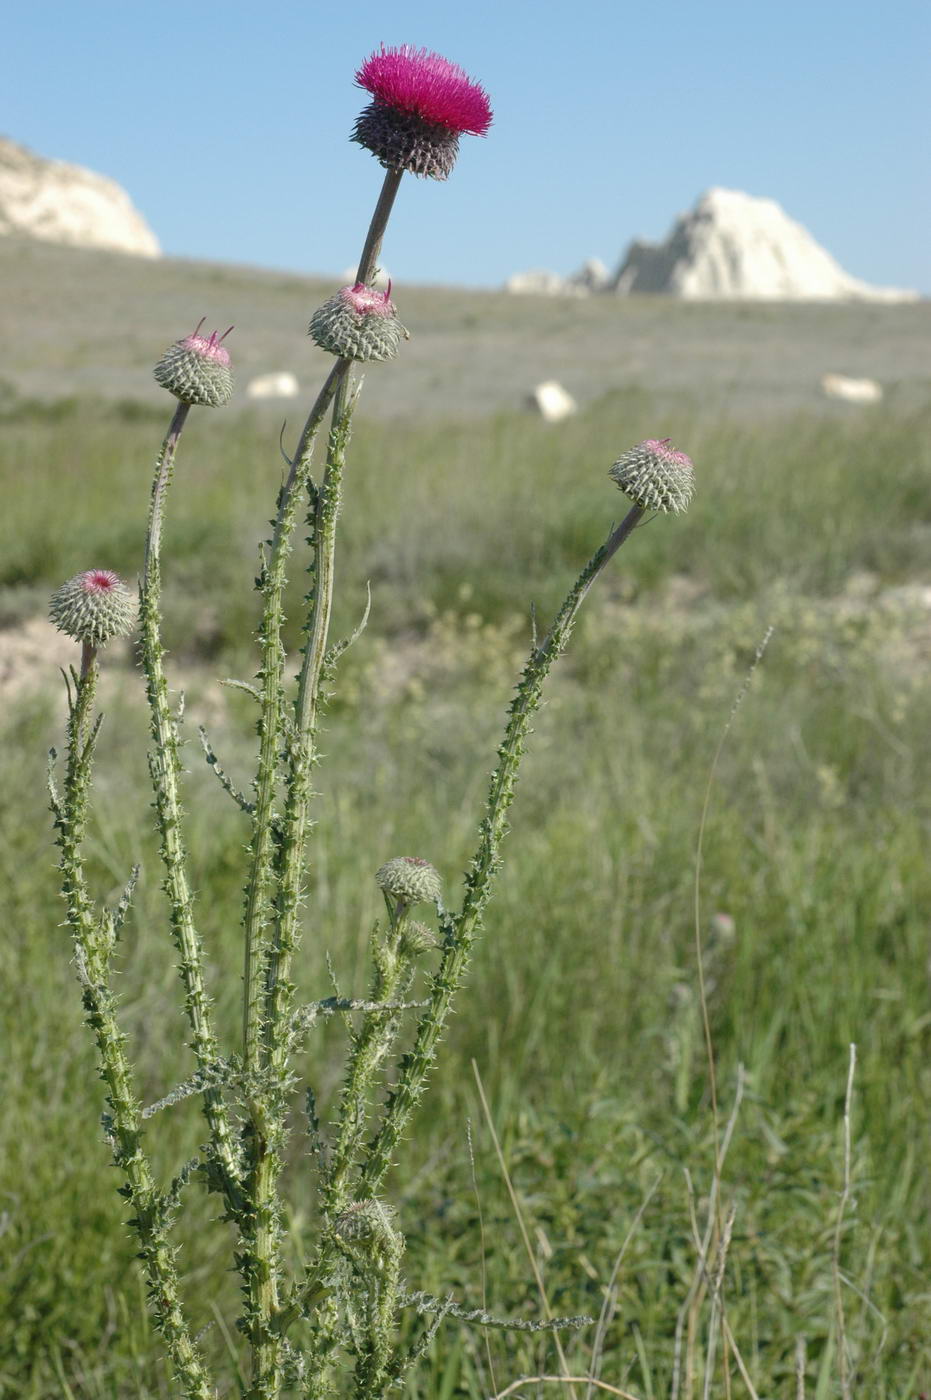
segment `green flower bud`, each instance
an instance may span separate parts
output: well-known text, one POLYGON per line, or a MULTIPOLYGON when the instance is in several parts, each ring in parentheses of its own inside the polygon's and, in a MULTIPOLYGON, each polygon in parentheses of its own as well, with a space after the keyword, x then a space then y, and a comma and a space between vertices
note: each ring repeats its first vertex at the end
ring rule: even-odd
POLYGON ((692 461, 686 454, 669 447, 670 439, 658 440, 649 439, 642 442, 622 455, 610 469, 609 475, 633 502, 644 510, 679 513, 687 509, 694 490, 694 470, 692 461))
POLYGON ((442 889, 439 874, 429 862, 419 857, 397 857, 386 862, 376 873, 376 881, 385 894, 406 905, 428 902, 436 903, 441 899, 442 889))
POLYGON ((351 287, 344 287, 314 312, 309 325, 309 333, 319 347, 338 357, 361 361, 384 361, 395 357, 402 339, 409 338, 408 333, 398 320, 395 308, 390 299, 390 283, 386 293, 379 293, 361 283, 351 287))
POLYGON ((212 407, 220 407, 229 403, 233 390, 233 383, 229 353, 221 343, 228 331, 220 338, 215 331, 208 338, 199 334, 202 321, 191 335, 167 348, 155 368, 154 376, 159 384, 184 403, 212 407))
POLYGON ((435 933, 426 925, 417 921, 408 921, 404 925, 401 937, 401 951, 409 957, 417 956, 437 946, 437 939, 435 933))
POLYGON ((50 602, 50 619, 58 629, 82 644, 99 647, 116 636, 129 634, 136 625, 135 599, 114 571, 94 569, 76 575, 55 591, 50 602))

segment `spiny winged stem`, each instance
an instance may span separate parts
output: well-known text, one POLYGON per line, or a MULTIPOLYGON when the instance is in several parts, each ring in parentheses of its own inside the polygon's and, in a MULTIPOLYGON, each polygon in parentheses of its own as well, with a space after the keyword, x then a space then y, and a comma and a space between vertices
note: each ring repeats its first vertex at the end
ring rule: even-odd
MULTIPOLYGON (((311 410, 279 499, 269 560, 262 579, 264 602, 261 629, 262 664, 261 669, 260 747, 252 837, 252 854, 244 910, 243 1065, 247 1075, 259 1068, 262 1045, 262 1005, 258 940, 267 918, 271 890, 274 813, 283 709, 282 678, 284 653, 281 641, 282 599, 298 501, 307 484, 315 435, 327 408, 348 370, 349 361, 338 360, 311 410)), ((249 1396, 261 1400, 277 1396, 281 1385, 281 1342, 270 1326, 278 1304, 280 1210, 274 1189, 284 1137, 283 1085, 279 1083, 271 1093, 257 1086, 249 1095, 249 1118, 244 1137, 249 1171, 243 1215, 240 1263, 246 1291, 245 1323, 252 1350, 252 1382, 249 1396)))
MULTIPOLYGON (((379 1068, 390 1052, 400 1025, 399 1016, 379 1012, 369 1012, 354 1035, 337 1119, 338 1131, 324 1185, 325 1209, 330 1218, 349 1204, 348 1180, 365 1132, 371 1089, 379 1068)), ((377 927, 373 937, 374 974, 371 999, 376 1002, 390 1002, 404 999, 414 977, 413 958, 404 943, 409 914, 409 905, 386 896, 389 913, 389 928, 382 937, 377 927)))
POLYGON ((272 878, 274 805, 277 789, 280 736, 283 707, 282 678, 284 655, 281 639, 282 600, 298 502, 309 479, 310 464, 317 430, 333 397, 348 370, 350 361, 341 359, 336 362, 308 416, 286 480, 280 491, 269 557, 261 576, 264 599, 260 634, 261 656, 260 679, 259 758, 255 785, 256 797, 253 815, 250 865, 245 892, 244 914, 243 1063, 247 1071, 258 1065, 261 1035, 262 1009, 259 940, 268 918, 272 878))
POLYGON ((204 1365, 182 1312, 173 1252, 167 1241, 167 1219, 148 1159, 143 1151, 140 1108, 125 1050, 125 1037, 117 1024, 115 1000, 109 984, 114 925, 106 912, 96 918, 87 889, 82 856, 93 754, 98 725, 88 732, 98 673, 92 649, 85 646, 80 679, 72 674, 76 694, 69 696, 68 749, 63 801, 56 817, 63 883, 87 1022, 94 1032, 109 1111, 105 1123, 115 1164, 126 1175, 122 1191, 133 1211, 132 1226, 138 1238, 155 1323, 164 1338, 177 1382, 186 1400, 214 1400, 204 1365))
MULTIPOLYGON (((341 483, 353 412, 362 383, 352 394, 344 361, 339 361, 330 379, 343 367, 335 386, 331 433, 324 476, 314 503, 312 527, 314 586, 294 715, 294 725, 287 757, 288 795, 281 842, 278 904, 274 942, 269 952, 266 979, 266 1046, 273 1057, 283 1044, 279 1031, 285 1017, 289 966, 297 935, 306 835, 306 817, 320 687, 332 608, 336 530, 341 498, 341 483)), ((355 280, 366 284, 374 273, 387 224, 404 171, 388 169, 364 242, 355 280)), ((308 433, 306 428, 297 453, 309 455, 308 433)), ((247 1012, 246 1043, 255 1012, 247 1012)), ((247 937, 247 967, 250 973, 252 957, 247 937)))
MULTIPOLYGON (((249 1095, 250 1122, 245 1136, 250 1157, 249 1212, 244 1222, 242 1262, 247 1294, 246 1323, 252 1345, 252 1378, 247 1400, 274 1400, 281 1390, 283 1344, 274 1322, 278 1309, 280 1215, 275 1188, 285 1134, 283 1088, 287 1067, 286 1012, 290 997, 289 966, 297 935, 313 736, 332 600, 332 570, 341 473, 353 401, 347 402, 346 379, 350 361, 338 359, 309 415, 279 499, 269 559, 262 576, 264 603, 261 628, 260 749, 252 832, 252 855, 245 893, 244 926, 243 1062, 246 1072, 273 1061, 276 1078, 273 1093, 249 1095), (260 941, 269 913, 275 852, 275 802, 284 705, 283 695, 282 598, 298 499, 307 483, 316 431, 334 394, 333 432, 319 511, 315 516, 314 545, 315 590, 288 762, 288 798, 280 840, 278 914, 273 944, 263 960, 260 941), (266 1035, 263 1013, 271 1017, 266 1035)), ((370 280, 403 171, 388 170, 364 243, 356 280, 370 280)))
POLYGON ((291 1003, 290 963, 298 939, 306 830, 318 698, 332 606, 334 548, 342 472, 354 399, 347 399, 348 375, 337 388, 326 467, 320 489, 311 493, 314 588, 293 723, 287 727, 287 795, 277 842, 277 892, 275 926, 266 964, 262 1060, 266 1090, 250 1100, 249 1151, 252 1170, 249 1185, 251 1232, 248 1247, 248 1324, 252 1330, 256 1395, 260 1380, 274 1394, 279 1381, 281 1338, 270 1329, 277 1308, 280 1246, 280 1212, 275 1192, 286 1144, 287 1082, 289 1050, 288 1019, 291 1003))
POLYGON ((544 683, 552 666, 564 648, 581 605, 592 584, 641 519, 645 511, 635 505, 586 565, 568 594, 547 636, 532 652, 518 684, 502 744, 498 750, 499 764, 492 776, 484 817, 480 826, 480 842, 466 877, 466 895, 459 914, 445 920, 442 962, 434 978, 429 1003, 418 1025, 414 1047, 402 1060, 398 1081, 389 1096, 377 1134, 370 1144, 360 1174, 358 1197, 372 1197, 378 1192, 412 1112, 424 1090, 437 1043, 443 1031, 451 1003, 462 982, 470 951, 500 863, 500 846, 507 829, 507 817, 532 719, 541 701, 544 683))
POLYGON ((287 796, 281 827, 278 864, 279 882, 274 933, 268 956, 265 980, 265 1058, 273 1072, 285 1072, 286 1038, 282 1032, 291 1005, 290 964, 298 940, 308 811, 320 694, 332 610, 336 533, 341 497, 342 474, 349 441, 352 414, 359 391, 351 392, 348 375, 341 383, 335 398, 326 466, 319 490, 314 494, 309 522, 312 530, 313 588, 297 696, 286 751, 287 796))
MULTIPOLYGON (((160 552, 163 506, 172 475, 177 446, 190 406, 179 402, 157 460, 152 489, 140 597, 141 648, 154 749, 149 758, 165 875, 164 886, 169 902, 172 933, 180 955, 179 969, 185 989, 185 1004, 192 1031, 191 1043, 200 1071, 220 1058, 204 981, 202 943, 194 925, 193 900, 187 876, 187 857, 181 827, 180 779, 182 771, 176 722, 170 710, 163 660, 160 609, 160 552)), ((240 1204, 240 1171, 230 1129, 228 1114, 219 1088, 206 1090, 202 1109, 211 1129, 213 1185, 221 1189, 234 1216, 240 1204)))
MULTIPOLYGON (((298 497, 307 481, 316 432, 330 402, 346 376, 350 361, 339 359, 332 370, 306 422, 285 483, 280 494, 269 560, 263 572, 264 607, 260 635, 262 652, 261 679, 260 746, 252 840, 252 859, 245 892, 244 932, 243 1057, 247 1070, 258 1062, 262 1012, 259 939, 267 921, 271 887, 274 802, 276 791, 278 747, 283 705, 281 678, 284 658, 280 640, 282 619, 281 601, 298 497)), ((356 280, 368 283, 373 273, 403 171, 388 169, 364 242, 356 280)))
MULTIPOLYGON (((593 583, 642 518, 645 511, 635 506, 586 564, 563 603, 547 636, 531 653, 516 690, 480 828, 480 842, 466 877, 466 896, 460 914, 445 918, 442 960, 432 984, 428 1005, 418 1025, 414 1047, 402 1059, 397 1083, 388 1097, 376 1135, 369 1145, 350 1195, 357 1201, 376 1198, 411 1115, 424 1090, 437 1043, 443 1031, 453 998, 462 983, 470 951, 499 866, 499 851, 530 724, 542 698, 543 685, 552 666, 566 644, 579 609, 593 583)), ((283 1332, 301 1312, 314 1306, 324 1292, 323 1285, 333 1261, 332 1242, 325 1237, 315 1258, 280 1314, 278 1325, 283 1332)), ((341 1187, 347 1173, 341 1172, 341 1187)))

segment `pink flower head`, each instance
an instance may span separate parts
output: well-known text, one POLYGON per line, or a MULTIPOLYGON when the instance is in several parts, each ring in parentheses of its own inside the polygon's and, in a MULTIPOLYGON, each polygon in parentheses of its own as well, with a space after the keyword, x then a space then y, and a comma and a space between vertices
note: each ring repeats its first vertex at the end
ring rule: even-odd
POLYGON ((187 337, 180 343, 183 348, 193 352, 220 365, 228 367, 230 363, 230 356, 222 342, 233 329, 232 325, 221 336, 215 331, 208 337, 203 336, 199 333, 206 318, 202 318, 192 334, 187 337))
POLYGON ((659 458, 670 464, 674 464, 686 468, 693 468, 692 459, 686 454, 671 447, 671 439, 667 438, 661 440, 651 439, 645 440, 638 446, 646 452, 655 454, 659 458))
POLYGON ((115 572, 109 570, 93 569, 84 572, 80 577, 80 585, 84 592, 92 594, 108 594, 121 586, 121 580, 115 572))
POLYGON ((355 76, 356 84, 371 93, 377 102, 434 123, 454 132, 484 136, 491 124, 492 112, 488 95, 480 85, 472 81, 462 68, 433 52, 410 45, 388 48, 382 45, 362 64, 355 76))
POLYGON ((391 283, 383 294, 358 281, 355 285, 342 288, 337 295, 349 307, 358 315, 373 315, 385 318, 396 315, 396 308, 390 299, 391 283))

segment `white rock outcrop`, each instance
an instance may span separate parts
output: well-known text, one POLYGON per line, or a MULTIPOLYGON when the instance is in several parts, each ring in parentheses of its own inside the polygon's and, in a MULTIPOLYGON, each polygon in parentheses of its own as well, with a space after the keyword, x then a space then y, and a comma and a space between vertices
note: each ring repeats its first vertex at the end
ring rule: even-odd
POLYGON ((545 381, 535 387, 527 400, 527 406, 546 422, 554 423, 561 421, 577 412, 577 403, 564 387, 556 381, 545 381))
POLYGON ((82 167, 40 157, 7 138, 0 138, 0 235, 16 234, 54 243, 114 250, 149 257, 158 257, 161 251, 156 237, 117 182, 82 167))
POLYGON ((652 293, 696 300, 792 300, 807 301, 852 300, 903 301, 917 299, 917 293, 873 286, 847 274, 803 226, 790 218, 775 200, 714 187, 702 195, 693 209, 678 218, 662 244, 638 240, 631 244, 614 279, 611 290, 620 295, 652 293))
POLYGON ((299 385, 296 377, 291 371, 279 371, 257 376, 248 383, 246 390, 247 399, 261 399, 290 398, 297 396, 299 392, 299 385))

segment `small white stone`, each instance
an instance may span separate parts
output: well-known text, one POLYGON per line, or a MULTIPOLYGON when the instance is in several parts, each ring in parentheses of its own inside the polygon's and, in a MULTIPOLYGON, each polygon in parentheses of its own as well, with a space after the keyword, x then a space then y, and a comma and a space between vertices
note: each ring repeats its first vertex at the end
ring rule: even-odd
POLYGON ((268 373, 254 378, 247 385, 246 393, 248 399, 293 398, 299 394, 299 385, 294 373, 284 371, 268 373))
POLYGON ((828 397, 858 404, 870 404, 880 402, 883 396, 882 386, 876 381, 868 378, 852 378, 834 373, 827 373, 822 376, 821 387, 824 394, 828 397))
POLYGON ((556 381, 546 381, 536 386, 528 397, 527 406, 534 411, 546 422, 552 423, 561 421, 577 412, 578 406, 573 397, 556 381))

